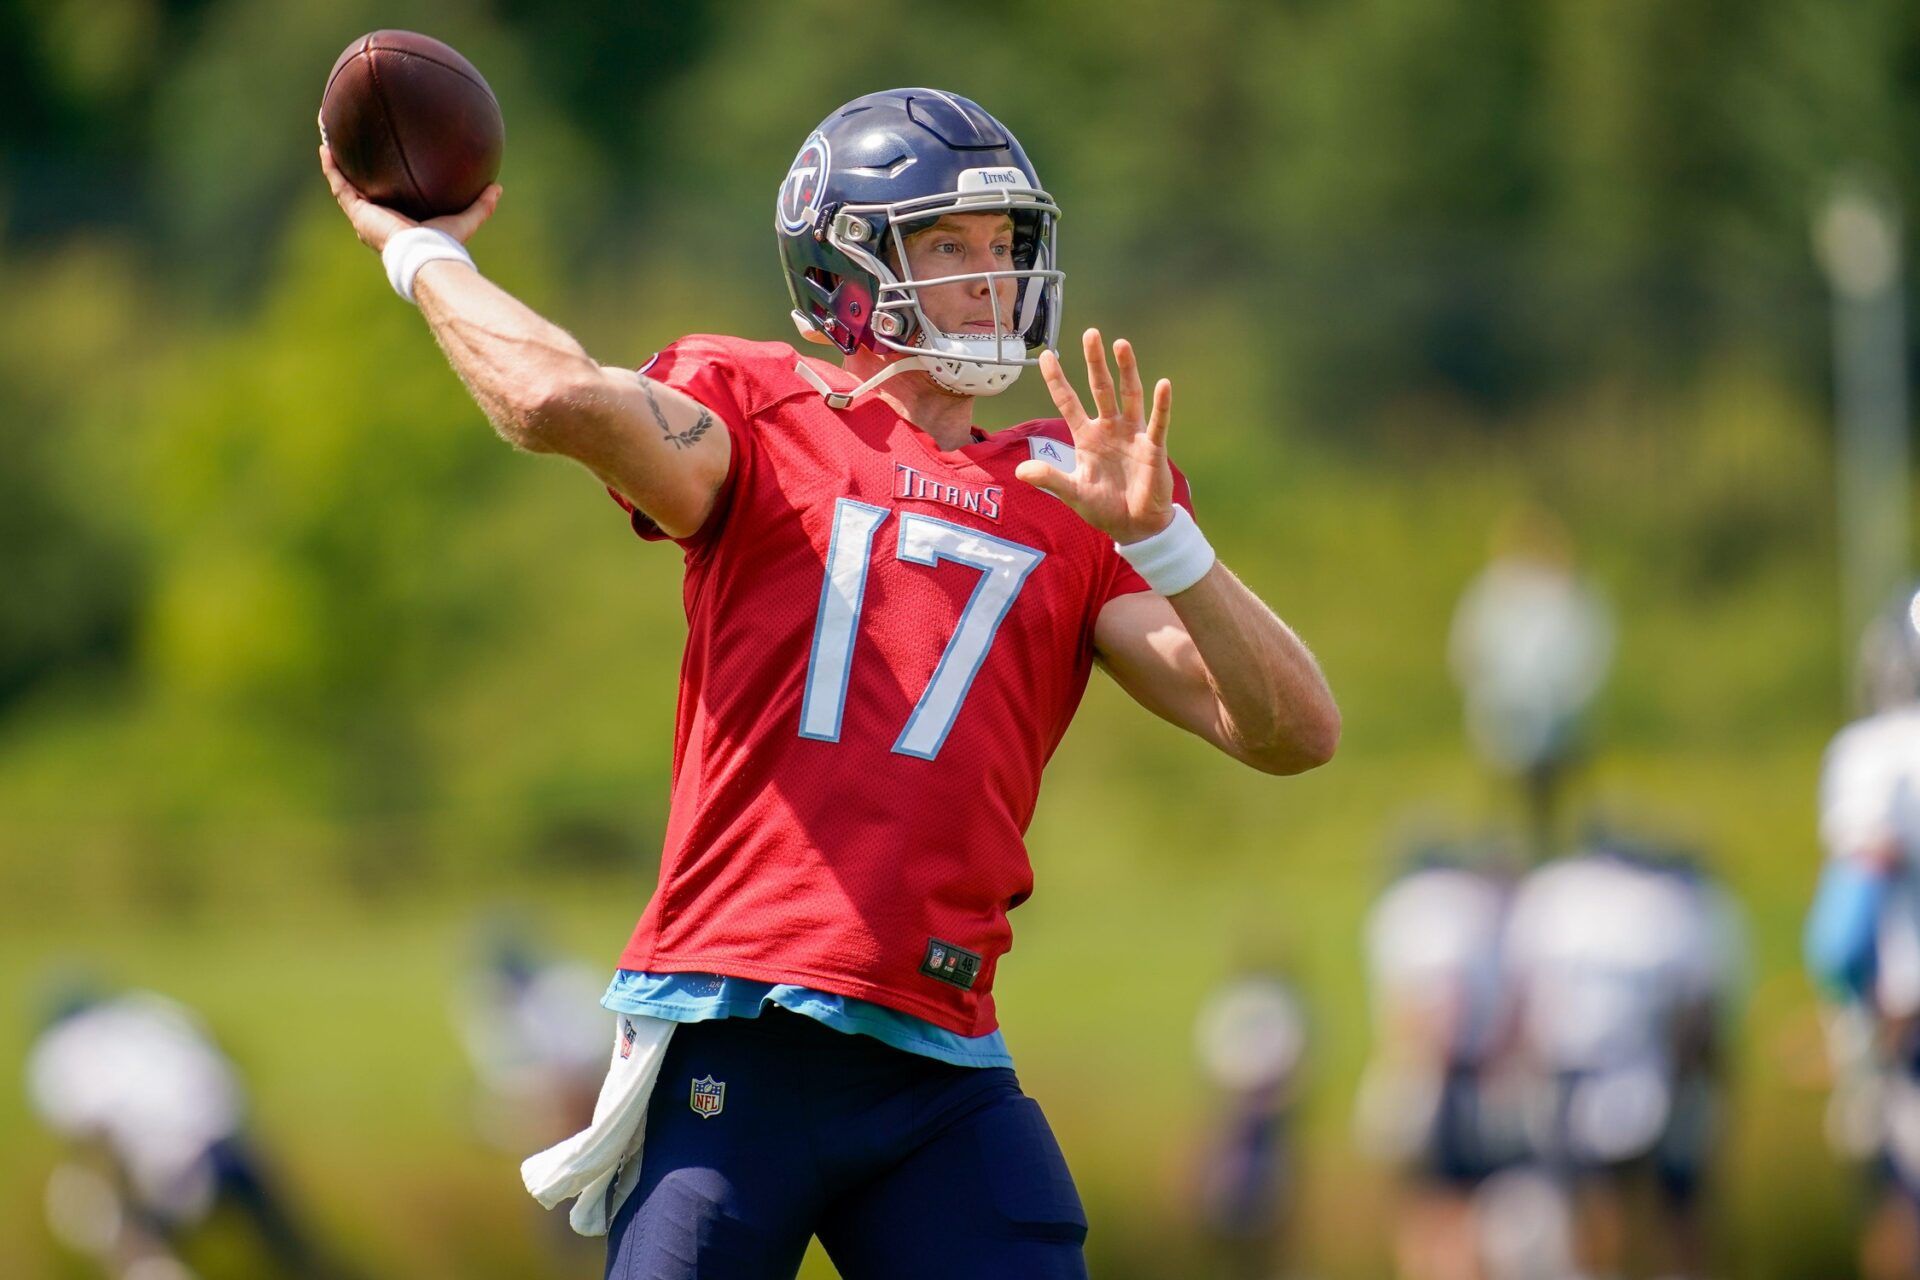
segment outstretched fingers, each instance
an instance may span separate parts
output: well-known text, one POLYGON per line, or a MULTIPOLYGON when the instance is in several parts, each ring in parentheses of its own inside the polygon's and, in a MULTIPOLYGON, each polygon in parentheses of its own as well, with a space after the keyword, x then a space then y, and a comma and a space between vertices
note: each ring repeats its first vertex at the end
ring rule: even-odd
POLYGON ((1077 435, 1085 426, 1087 419, 1083 405, 1064 373, 1057 354, 1050 349, 1042 352, 1039 358, 1039 368, 1054 404, 1071 431, 1077 435))
POLYGON ((1120 406, 1126 422, 1139 423, 1144 415, 1144 394, 1136 355, 1130 343, 1124 339, 1117 339, 1113 348, 1120 381, 1120 406))
POLYGON ((1157 382, 1154 389, 1152 414, 1147 423, 1147 436, 1153 444, 1164 449, 1171 414, 1172 386, 1171 381, 1163 378, 1157 382))
POLYGON ((1086 361, 1090 387, 1099 416, 1110 421, 1116 419, 1121 415, 1111 372, 1107 362, 1104 343, 1099 330, 1090 328, 1083 333, 1083 351, 1086 361))

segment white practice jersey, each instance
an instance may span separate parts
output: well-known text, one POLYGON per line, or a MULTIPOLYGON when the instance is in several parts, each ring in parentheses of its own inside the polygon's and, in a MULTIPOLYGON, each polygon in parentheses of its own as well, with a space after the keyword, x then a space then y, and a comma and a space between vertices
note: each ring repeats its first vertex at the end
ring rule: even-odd
POLYGON ((1675 872, 1608 855, 1581 855, 1546 864, 1526 877, 1514 902, 1507 936, 1507 959, 1521 998, 1523 1034, 1531 1054, 1549 1071, 1601 1071, 1641 1064, 1665 1069, 1671 1061, 1671 1036, 1678 1011, 1724 998, 1737 962, 1728 948, 1726 915, 1703 885, 1675 872))
POLYGON ((1837 735, 1826 752, 1820 788, 1820 834, 1829 857, 1862 858, 1891 839, 1904 849, 1909 862, 1920 858, 1920 706, 1906 706, 1854 722, 1837 735))
POLYGON ((1865 861, 1876 859, 1891 844, 1904 871, 1896 877, 1878 926, 1875 1002, 1882 1011, 1899 1017, 1920 1013, 1920 706, 1909 705, 1868 717, 1841 730, 1827 750, 1820 785, 1820 833, 1828 858, 1865 861))
POLYGON ((1438 1030, 1444 1044, 1436 1045, 1455 1063, 1478 1062, 1493 1052, 1508 1008, 1505 970, 1501 959, 1508 892, 1505 881, 1494 875, 1456 866, 1418 869, 1390 884, 1371 912, 1366 927, 1366 942, 1376 1019, 1381 1036, 1391 1035, 1393 1025, 1410 1014, 1424 1025, 1438 1030))
POLYGON ((244 1094, 233 1068, 189 1010, 153 993, 132 992, 95 1005, 53 1024, 31 1048, 27 1067, 29 1100, 49 1128, 73 1139, 103 1141, 150 1204, 169 1202, 181 1181, 192 1176, 214 1143, 237 1134, 243 1118, 244 1094))

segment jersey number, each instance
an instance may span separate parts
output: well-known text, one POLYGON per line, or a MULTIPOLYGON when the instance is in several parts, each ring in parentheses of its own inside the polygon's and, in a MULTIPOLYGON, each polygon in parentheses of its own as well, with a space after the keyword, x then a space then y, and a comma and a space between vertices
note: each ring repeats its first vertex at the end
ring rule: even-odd
MULTIPOLYGON (((900 517, 896 553, 898 559, 931 567, 946 559, 980 570, 981 575, 931 676, 891 751, 930 760, 940 751, 1000 626, 1029 575, 1046 553, 934 517, 910 512, 900 517)), ((843 497, 837 501, 807 669, 799 732, 801 737, 830 742, 839 741, 855 642, 875 535, 892 511, 843 497)))

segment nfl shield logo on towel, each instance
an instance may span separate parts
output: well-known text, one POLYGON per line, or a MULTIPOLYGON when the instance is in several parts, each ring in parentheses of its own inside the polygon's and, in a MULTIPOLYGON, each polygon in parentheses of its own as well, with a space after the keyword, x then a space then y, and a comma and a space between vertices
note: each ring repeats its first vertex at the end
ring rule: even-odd
POLYGON ((710 1076, 695 1080, 691 1084, 690 1103, 691 1109, 702 1118, 710 1118, 718 1115, 723 1110, 726 1085, 710 1076))

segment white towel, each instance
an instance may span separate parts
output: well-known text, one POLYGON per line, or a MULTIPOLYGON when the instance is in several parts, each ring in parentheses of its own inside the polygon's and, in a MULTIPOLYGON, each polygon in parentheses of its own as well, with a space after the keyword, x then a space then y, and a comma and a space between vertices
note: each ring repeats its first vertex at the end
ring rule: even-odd
POLYGON ((578 1197, 568 1217, 573 1230, 584 1236, 606 1235, 612 1219, 638 1180, 645 1129, 646 1110, 676 1022, 638 1015, 618 1014, 614 1052, 588 1128, 522 1162, 523 1184, 542 1206, 550 1209, 566 1198, 578 1197))

